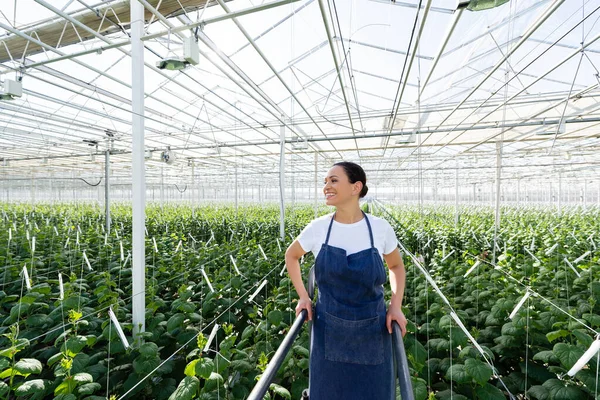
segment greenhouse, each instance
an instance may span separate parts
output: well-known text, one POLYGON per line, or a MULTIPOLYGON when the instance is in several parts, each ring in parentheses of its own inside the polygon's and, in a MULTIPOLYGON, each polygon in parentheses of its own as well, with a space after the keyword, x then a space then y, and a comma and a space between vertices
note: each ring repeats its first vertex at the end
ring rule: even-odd
MULTIPOLYGON (((407 318, 406 331, 395 322, 392 343, 395 399, 473 399, 600 400, 600 0, 3 0, 0 11, 0 399, 114 400, 129 399, 309 399, 319 352, 318 319, 308 320, 307 309, 297 313, 300 295, 287 257, 308 227, 325 217, 331 220, 324 249, 339 209, 327 196, 335 162, 359 163, 368 178, 368 192, 359 202, 375 249, 370 219, 390 225, 397 238, 404 290, 398 311, 407 318)), ((327 294, 316 253, 308 251, 298 260, 302 278, 314 304, 327 294)), ((397 296, 391 259, 380 252, 388 267, 382 294, 390 310, 397 296)), ((356 395, 349 400, 382 400, 375 395, 356 395)), ((379 388, 388 382, 384 376, 368 384, 379 388)), ((359 386, 350 378, 344 385, 361 394, 359 386)), ((313 393, 312 400, 343 398, 313 393)))

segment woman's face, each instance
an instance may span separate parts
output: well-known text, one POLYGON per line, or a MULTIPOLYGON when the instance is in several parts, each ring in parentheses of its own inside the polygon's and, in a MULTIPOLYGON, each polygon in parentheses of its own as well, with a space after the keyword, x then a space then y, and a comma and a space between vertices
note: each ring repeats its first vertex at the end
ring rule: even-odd
POLYGON ((324 180, 323 192, 325 196, 325 201, 327 205, 334 206, 338 206, 349 202, 350 201, 357 200, 361 189, 361 184, 358 182, 351 184, 344 170, 341 166, 333 166, 328 172, 324 180))

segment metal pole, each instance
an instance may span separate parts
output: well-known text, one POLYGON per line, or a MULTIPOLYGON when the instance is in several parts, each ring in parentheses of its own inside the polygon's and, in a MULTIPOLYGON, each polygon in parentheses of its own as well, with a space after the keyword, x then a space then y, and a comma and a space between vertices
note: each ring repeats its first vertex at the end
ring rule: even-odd
POLYGON ((163 209, 164 205, 164 168, 165 167, 161 166, 161 171, 160 190, 160 202, 161 210, 163 209))
POLYGON ((455 171, 455 227, 458 227, 459 219, 459 175, 458 162, 457 160, 455 171))
POLYGON ((192 170, 191 193, 191 200, 192 214, 192 218, 195 218, 195 197, 197 190, 196 191, 195 174, 195 164, 192 160, 192 164, 191 166, 192 170))
MULTIPOLYGON (((280 237, 283 242, 285 239, 285 175, 284 177, 285 169, 285 125, 282 124, 280 130, 280 169, 279 173, 280 195, 280 237)), ((284 118, 282 115, 282 119, 284 118)))
POLYGON ((317 175, 318 167, 318 155, 316 151, 314 153, 314 217, 317 218, 318 210, 317 212, 318 205, 317 201, 318 185, 318 179, 317 175))
POLYGON ((562 185, 562 174, 563 173, 559 172, 558 191, 557 202, 557 206, 558 212, 559 214, 561 213, 561 209, 562 185))
POLYGON ((237 218, 238 212, 238 173, 237 162, 234 169, 235 179, 235 186, 234 190, 235 202, 235 210, 236 216, 237 218))
POLYGON ((306 310, 302 310, 300 314, 296 318, 290 329, 272 359, 268 364, 260 379, 247 398, 249 400, 262 400, 264 397, 283 362, 287 354, 291 348, 302 327, 304 322, 307 318, 308 314, 306 310))
POLYGON ((132 235, 133 247, 133 262, 132 275, 133 285, 132 302, 133 328, 134 338, 137 333, 145 332, 145 243, 144 239, 145 231, 145 174, 144 151, 144 49, 141 39, 144 32, 144 7, 137 1, 130 1, 131 18, 132 92, 132 147, 133 151, 132 159, 133 223, 132 235))
POLYGON ((109 182, 110 168, 110 151, 108 148, 105 153, 105 229, 108 235, 110 233, 111 227, 110 200, 110 186, 109 182))

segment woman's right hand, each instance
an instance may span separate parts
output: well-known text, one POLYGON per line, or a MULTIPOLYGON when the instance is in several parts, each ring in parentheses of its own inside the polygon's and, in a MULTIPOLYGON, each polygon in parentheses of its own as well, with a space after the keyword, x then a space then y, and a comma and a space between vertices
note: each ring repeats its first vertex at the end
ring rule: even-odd
POLYGON ((296 317, 300 314, 303 309, 306 309, 308 313, 308 321, 312 321, 312 302, 310 298, 306 297, 299 300, 295 310, 296 314, 296 317))

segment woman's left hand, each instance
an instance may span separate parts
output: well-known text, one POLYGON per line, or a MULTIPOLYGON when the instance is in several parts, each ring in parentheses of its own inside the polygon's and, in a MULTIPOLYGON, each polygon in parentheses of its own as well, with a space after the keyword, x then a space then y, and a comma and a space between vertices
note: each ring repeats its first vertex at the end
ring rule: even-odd
POLYGON ((392 334, 392 321, 397 321, 400 327, 403 338, 406 334, 407 320, 401 310, 390 307, 387 312, 386 319, 386 325, 389 333, 392 334))

